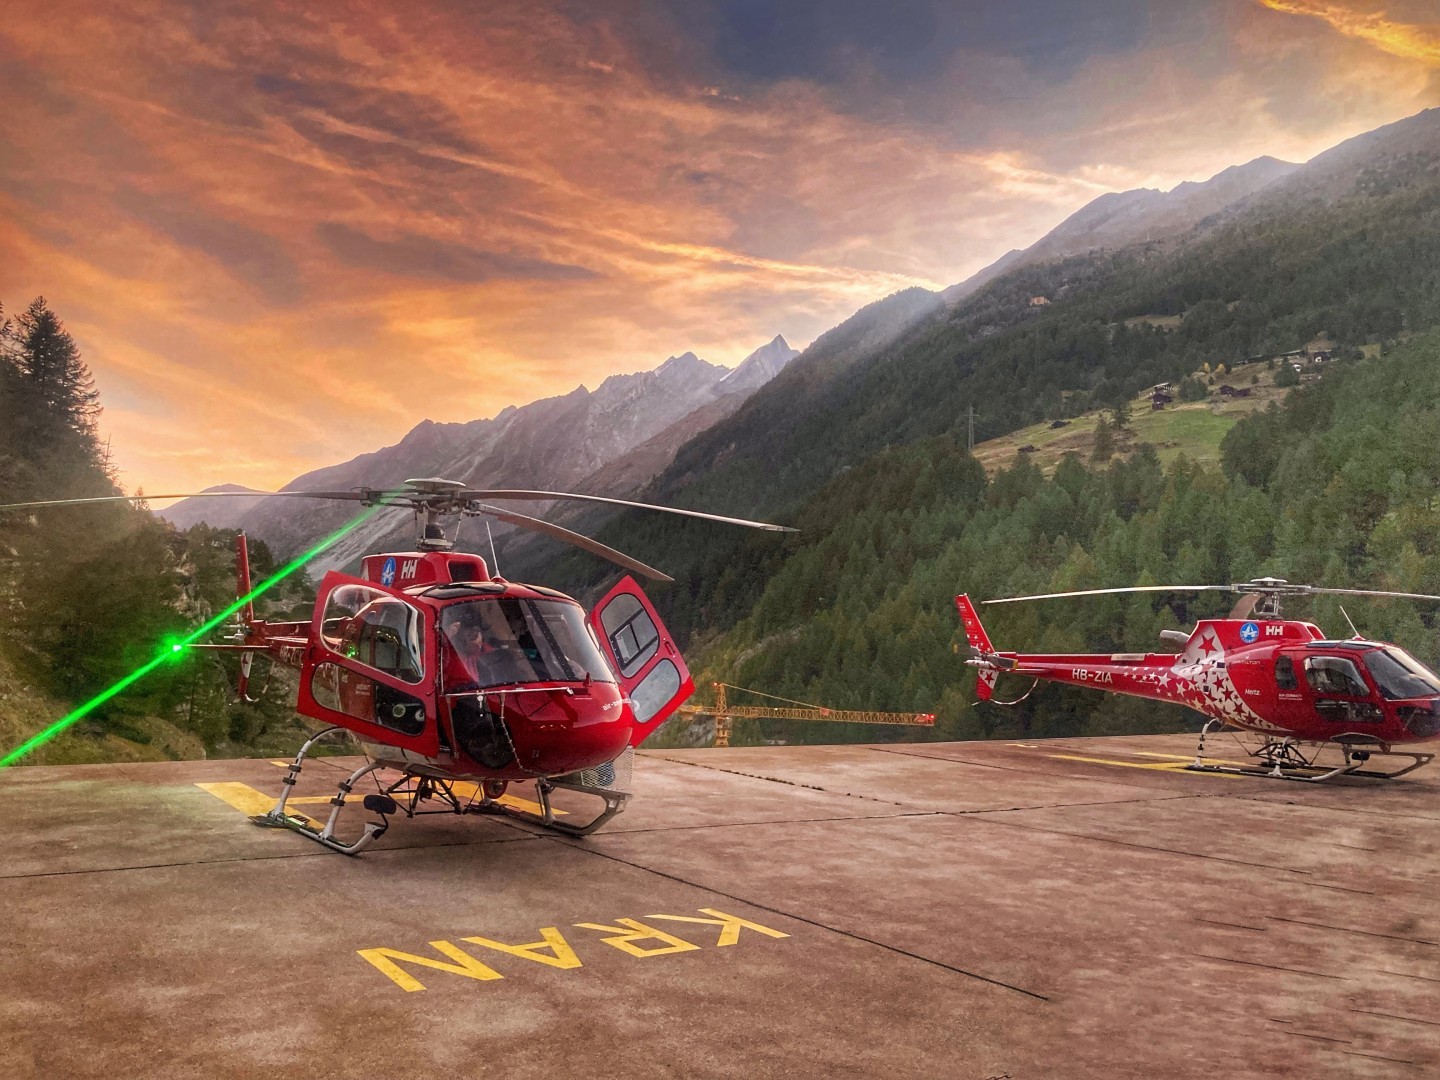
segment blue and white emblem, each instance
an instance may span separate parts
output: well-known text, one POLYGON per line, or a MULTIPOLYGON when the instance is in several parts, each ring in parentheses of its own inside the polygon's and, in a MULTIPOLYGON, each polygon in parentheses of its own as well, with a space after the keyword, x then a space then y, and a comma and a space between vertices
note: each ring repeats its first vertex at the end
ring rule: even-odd
POLYGON ((1254 643, 1260 637, 1260 631, 1257 623, 1249 621, 1243 624, 1240 630, 1240 636, 1243 642, 1247 644, 1254 643))
MULTIPOLYGON (((396 574, 396 560, 393 556, 388 558, 383 565, 380 581, 382 585, 389 587, 393 584, 396 574)), ((1253 623, 1248 625, 1253 627, 1253 623)))

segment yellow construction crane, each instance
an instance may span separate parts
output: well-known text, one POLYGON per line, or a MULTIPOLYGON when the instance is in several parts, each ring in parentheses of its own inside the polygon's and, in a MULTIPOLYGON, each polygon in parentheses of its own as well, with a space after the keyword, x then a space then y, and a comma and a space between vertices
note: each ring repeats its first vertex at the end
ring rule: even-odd
POLYGON ((875 711, 839 710, 810 705, 727 684, 717 682, 712 684, 715 694, 715 704, 711 706, 687 704, 680 707, 679 712, 694 715, 709 715, 715 718, 715 747, 729 747, 732 719, 737 718, 779 719, 871 724, 934 726, 936 715, 875 711), (790 707, 738 706, 729 704, 726 690, 734 690, 789 703, 790 707))

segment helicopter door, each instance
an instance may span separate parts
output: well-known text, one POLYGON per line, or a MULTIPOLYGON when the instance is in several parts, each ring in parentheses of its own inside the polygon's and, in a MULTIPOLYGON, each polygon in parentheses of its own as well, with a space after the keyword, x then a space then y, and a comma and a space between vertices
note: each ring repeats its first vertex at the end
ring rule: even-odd
POLYGON ((1304 659, 1305 682, 1312 693, 1315 712, 1325 721, 1336 724, 1377 723, 1383 719, 1383 712, 1373 700, 1373 694, 1353 659, 1347 656, 1307 655, 1304 659))
POLYGON ((351 729, 364 738, 407 749, 426 756, 435 756, 439 749, 435 702, 436 636, 426 611, 413 604, 407 596, 368 581, 331 571, 321 583, 300 683, 299 711, 308 716, 351 729))
POLYGON ((637 746, 693 693, 694 683, 679 651, 648 598, 633 579, 627 576, 599 602, 589 616, 589 621, 618 678, 623 693, 630 701, 636 721, 630 745, 637 746))

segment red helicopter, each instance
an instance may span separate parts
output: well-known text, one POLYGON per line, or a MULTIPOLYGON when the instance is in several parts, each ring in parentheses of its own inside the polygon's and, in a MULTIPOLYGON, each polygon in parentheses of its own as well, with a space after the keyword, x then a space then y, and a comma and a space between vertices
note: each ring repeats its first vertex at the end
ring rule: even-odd
MULTIPOLYGON (((297 712, 330 725, 306 741, 289 767, 277 805, 255 823, 295 830, 337 851, 356 855, 387 830, 389 815, 440 812, 508 813, 570 835, 587 835, 625 808, 634 749, 688 698, 695 687, 684 661, 644 591, 627 575, 588 614, 573 598, 549 588, 504 581, 479 555, 456 551, 441 521, 482 515, 555 537, 655 581, 672 578, 605 545, 551 523, 489 505, 484 500, 576 500, 659 511, 766 530, 794 532, 786 527, 668 507, 565 492, 470 489, 461 482, 428 478, 407 481, 403 489, 202 493, 206 496, 264 494, 410 508, 423 527, 414 551, 366 555, 361 577, 330 571, 320 582, 312 619, 302 622, 266 622, 247 603, 227 643, 190 646, 240 652, 239 696, 246 701, 252 661, 257 652, 300 672, 297 712), (340 783, 327 821, 319 826, 285 808, 308 753, 322 740, 353 735, 368 760, 340 783), (357 781, 384 768, 401 774, 363 799, 364 807, 381 818, 350 843, 336 837, 336 823, 357 781), (550 798, 558 788, 601 799, 600 811, 583 825, 564 820, 550 798), (513 781, 533 781, 538 811, 504 794, 513 781)), ((244 533, 237 540, 239 596, 252 592, 244 533)), ((120 497, 17 504, 26 507, 124 499, 120 497)))
POLYGON ((1265 776, 1315 782, 1347 774, 1392 779, 1429 764, 1435 753, 1394 750, 1394 746, 1440 739, 1440 677, 1396 645, 1362 639, 1331 640, 1313 623, 1281 619, 1280 598, 1329 594, 1391 597, 1440 601, 1440 596, 1306 586, 1268 577, 1238 584, 1207 586, 1149 586, 1087 590, 984 601, 1000 603, 1123 593, 1221 591, 1244 595, 1226 619, 1201 619, 1192 631, 1162 630, 1161 638, 1182 648, 1176 653, 1059 654, 1045 655, 995 651, 968 595, 955 597, 970 646, 969 665, 979 668, 977 690, 980 700, 992 700, 999 674, 1003 672, 1188 706, 1206 716, 1193 769, 1265 776), (1205 737, 1226 727, 1260 736, 1258 745, 1241 744, 1256 764, 1238 766, 1205 761, 1205 737), (1377 755, 1409 759, 1409 763, 1389 773, 1364 768, 1377 755), (1320 754, 1328 745, 1339 749, 1340 765, 1320 765, 1320 754))

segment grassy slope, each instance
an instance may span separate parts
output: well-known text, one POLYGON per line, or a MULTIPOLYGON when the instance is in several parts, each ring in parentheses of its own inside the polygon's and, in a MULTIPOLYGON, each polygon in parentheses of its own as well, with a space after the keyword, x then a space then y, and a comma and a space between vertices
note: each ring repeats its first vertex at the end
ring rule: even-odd
MULTIPOLYGON (((1123 458, 1145 444, 1153 446, 1164 465, 1183 455, 1193 461, 1209 464, 1219 462, 1221 440, 1240 418, 1284 398, 1287 391, 1273 385, 1274 372, 1260 366, 1241 368, 1238 373, 1216 377, 1216 386, 1226 383, 1252 389, 1250 398, 1226 398, 1214 392, 1207 402, 1176 403, 1154 412, 1147 391, 1131 401, 1131 418, 1127 428, 1117 434, 1115 455, 1123 458), (1251 387, 1250 378, 1258 374, 1260 385, 1251 387)), ((1094 450, 1096 428, 1102 413, 1096 410, 1075 418, 1068 426, 1053 429, 1046 421, 976 445, 975 456, 991 474, 1012 464, 1021 447, 1034 446, 1030 459, 1050 476, 1064 454, 1075 452, 1088 462, 1094 450)))

